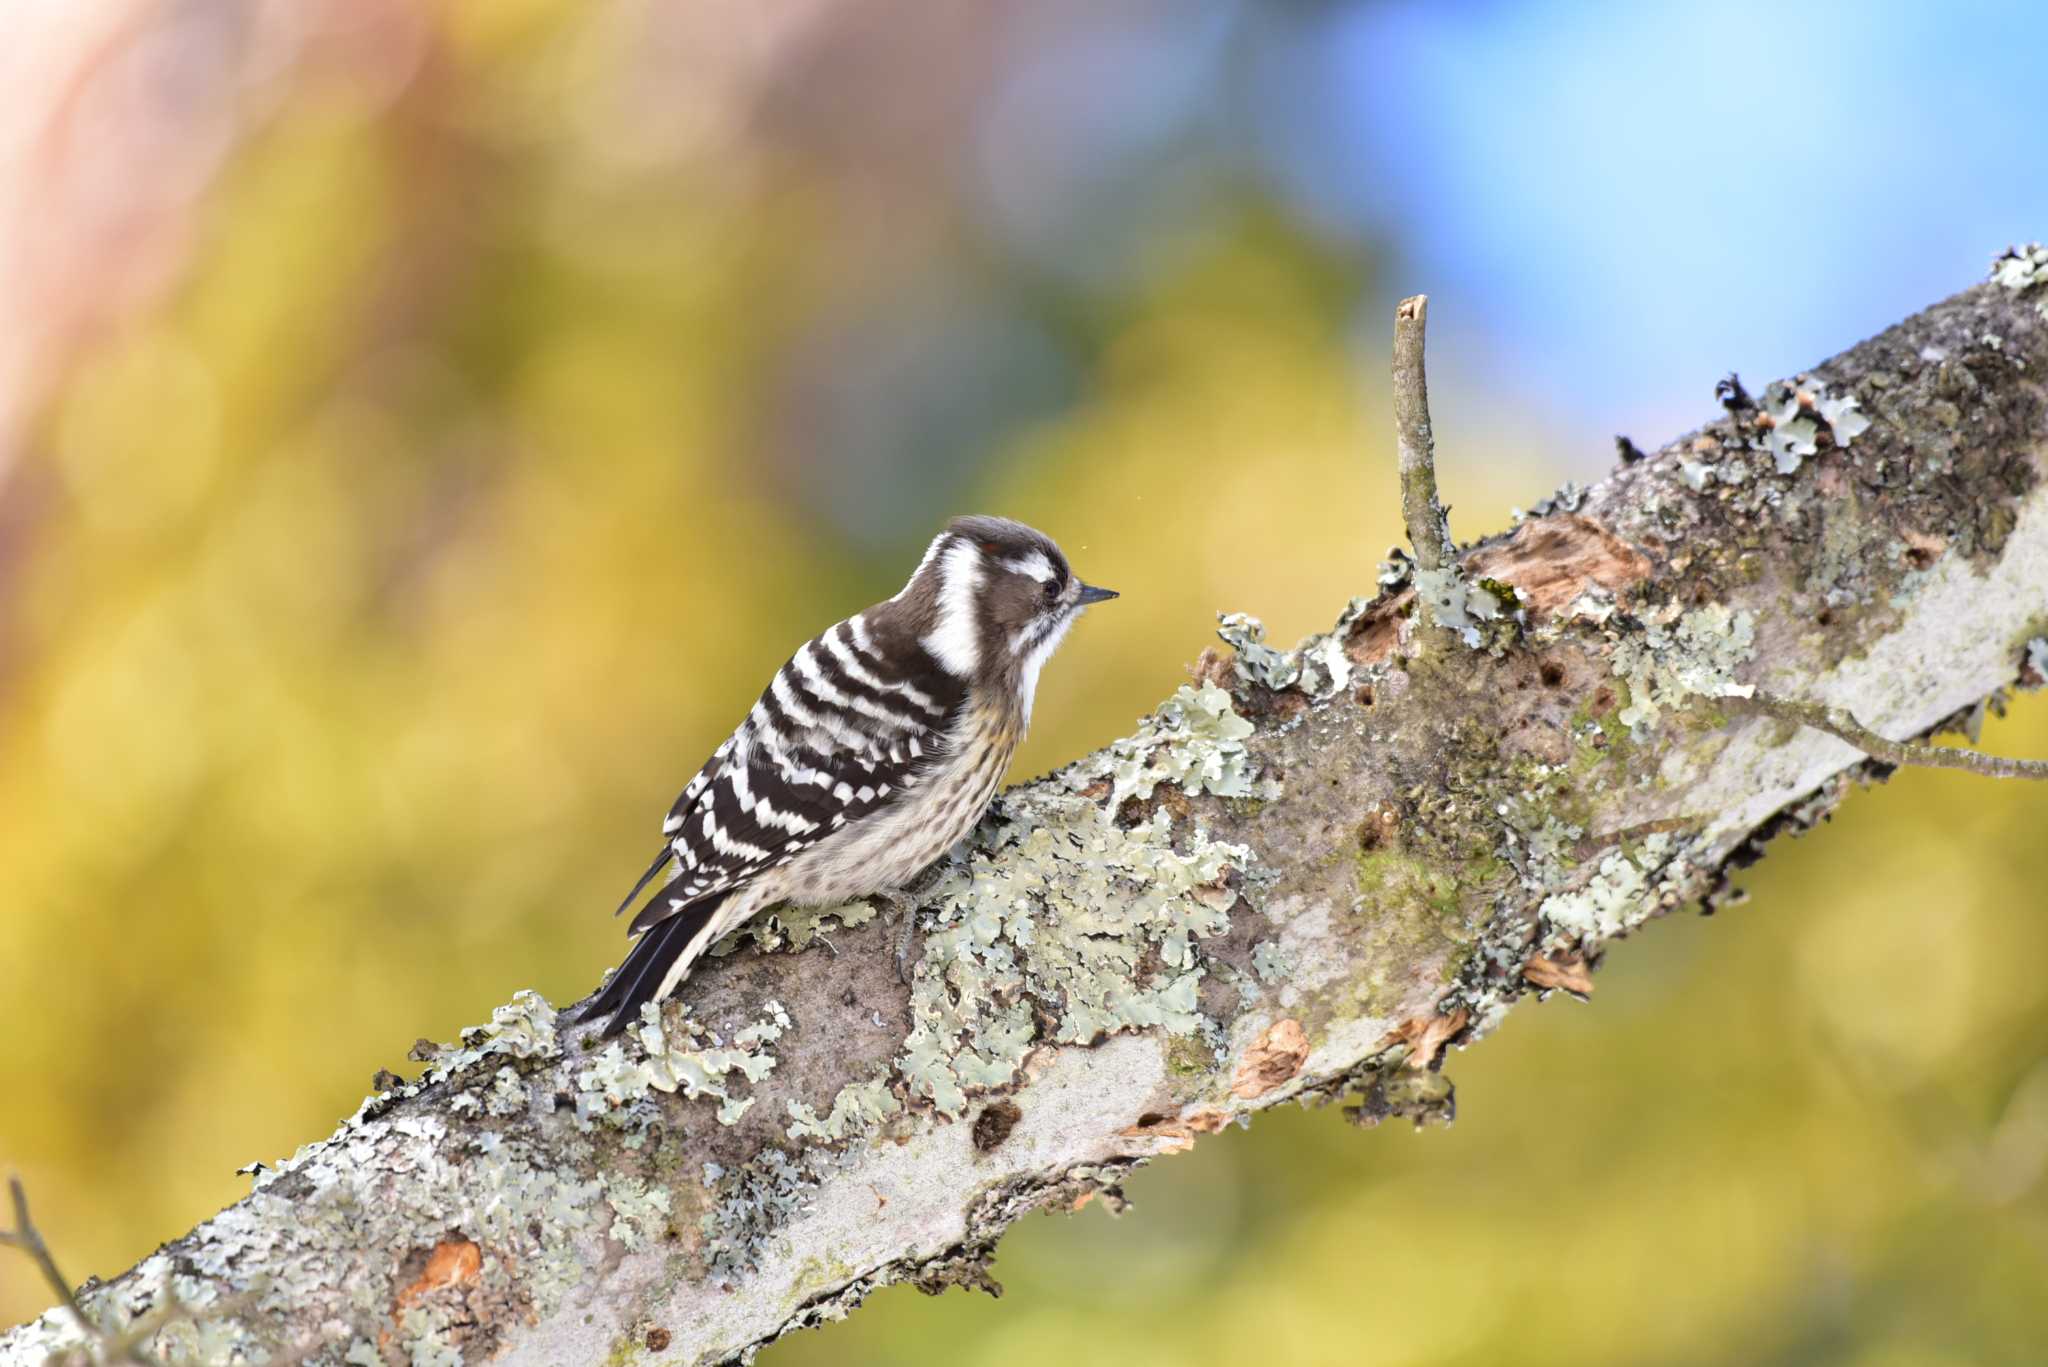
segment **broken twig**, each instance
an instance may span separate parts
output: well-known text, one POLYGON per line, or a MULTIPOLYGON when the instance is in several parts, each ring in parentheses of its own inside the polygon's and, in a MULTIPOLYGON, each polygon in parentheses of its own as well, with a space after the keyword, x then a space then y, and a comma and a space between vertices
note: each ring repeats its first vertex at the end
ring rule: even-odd
POLYGON ((23 1184, 18 1177, 10 1177, 9 1186, 15 1228, 0 1231, 0 1247, 12 1247, 24 1252, 35 1262, 46 1284, 54 1290, 60 1302, 75 1318, 87 1336, 107 1352, 107 1360, 122 1360, 147 1367, 154 1367, 155 1359, 146 1354, 135 1342, 113 1336, 89 1316, 79 1301, 68 1279, 58 1267, 46 1242, 32 1220, 23 1184))
POLYGON ((1873 759, 1897 766, 1928 767, 1957 769, 1988 777, 2048 780, 2048 762, 1987 755, 1977 751, 1915 742, 1890 740, 1860 723, 1847 709, 1760 695, 1749 697, 1729 696, 1714 700, 1728 711, 1763 715, 1828 733, 1860 750, 1873 759))
POLYGON ((1424 359, 1427 295, 1416 295, 1402 301, 1397 308, 1392 359, 1393 399, 1397 431, 1400 482, 1405 526, 1420 570, 1433 572, 1454 563, 1445 510, 1439 500, 1434 462, 1434 442, 1429 411, 1424 359))

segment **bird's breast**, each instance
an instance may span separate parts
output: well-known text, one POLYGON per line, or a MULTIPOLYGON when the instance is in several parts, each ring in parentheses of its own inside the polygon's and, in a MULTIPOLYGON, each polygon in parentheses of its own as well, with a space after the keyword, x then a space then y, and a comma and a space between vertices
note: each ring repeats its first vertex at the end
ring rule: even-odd
POLYGON ((836 901, 902 886, 949 850, 972 829, 988 806, 1024 733, 1021 716, 1015 708, 978 700, 963 715, 953 742, 927 771, 905 789, 900 800, 830 838, 794 861, 778 881, 777 895, 803 904, 836 901))

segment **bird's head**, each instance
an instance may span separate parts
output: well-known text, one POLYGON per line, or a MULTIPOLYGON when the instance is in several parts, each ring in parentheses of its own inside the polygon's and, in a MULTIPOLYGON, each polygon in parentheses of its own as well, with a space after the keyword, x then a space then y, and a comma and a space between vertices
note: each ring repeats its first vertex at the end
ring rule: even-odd
POLYGON ((988 516, 957 517, 935 538, 900 598, 913 595, 930 602, 928 624, 920 638, 927 651, 950 674, 965 681, 991 683, 1014 679, 1022 688, 1027 713, 1040 669, 1086 606, 1118 596, 1114 591, 1088 585, 1072 572, 1063 553, 1049 537, 1018 521, 988 516))

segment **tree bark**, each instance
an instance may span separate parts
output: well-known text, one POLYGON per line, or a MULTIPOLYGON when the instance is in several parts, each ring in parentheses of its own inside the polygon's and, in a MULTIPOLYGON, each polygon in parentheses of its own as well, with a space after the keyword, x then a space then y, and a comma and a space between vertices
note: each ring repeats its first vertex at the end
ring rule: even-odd
MULTIPOLYGON (((863 907, 770 920, 752 943, 708 964, 658 1019, 609 1046, 525 993, 407 1084, 371 1097, 338 1131, 256 1178, 252 1194, 108 1284, 84 1291, 81 1304, 113 1332, 142 1323, 157 1361, 719 1363, 849 1310, 881 1284, 989 1285, 986 1263, 1003 1229, 1025 1210, 1109 1199, 1132 1167, 1275 1104, 1353 1096, 1360 1121, 1447 1114, 1443 1048, 1471 1044, 1531 991, 1587 991, 1605 945, 1664 913, 1724 896, 1727 872, 1887 769, 1831 734, 1717 701, 1753 691, 1839 710, 1891 740, 1950 726, 2048 664, 2048 489, 2043 483, 2045 288, 2008 269, 1753 402, 1733 386, 1724 416, 1582 491, 1568 486, 1509 531, 1459 552, 1464 602, 1430 601, 1446 631, 1415 649, 1415 592, 1392 567, 1379 594, 1291 653, 1268 648, 1251 618, 1225 619, 1233 656, 1205 655, 1187 686, 1128 738, 1009 793, 922 896, 909 987, 896 977, 894 928, 863 907)), ((0 1364, 40 1363, 87 1340, 62 1308, 0 1339, 0 1364)))

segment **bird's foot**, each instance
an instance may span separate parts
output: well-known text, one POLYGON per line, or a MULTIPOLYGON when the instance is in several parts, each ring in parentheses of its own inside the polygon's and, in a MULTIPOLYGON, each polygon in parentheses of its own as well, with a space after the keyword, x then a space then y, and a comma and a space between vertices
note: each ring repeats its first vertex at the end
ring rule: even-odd
POLYGON ((872 902, 896 915, 898 919, 895 952, 898 977, 906 985, 912 984, 914 976, 910 955, 917 924, 917 912, 927 894, 938 885, 951 866, 951 856, 944 856, 927 866, 900 888, 869 895, 872 902))
POLYGON ((913 974, 910 962, 910 951, 916 927, 917 897, 906 888, 871 894, 869 900, 895 919, 897 927, 894 954, 898 977, 907 986, 913 982, 913 974))

